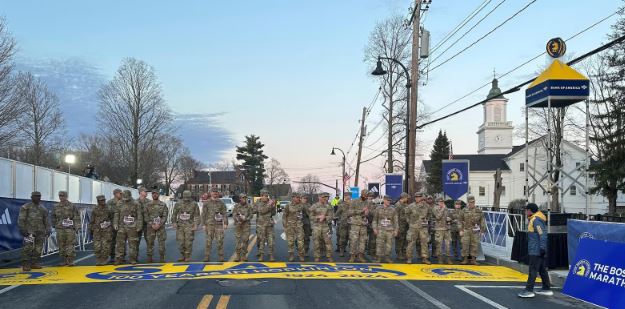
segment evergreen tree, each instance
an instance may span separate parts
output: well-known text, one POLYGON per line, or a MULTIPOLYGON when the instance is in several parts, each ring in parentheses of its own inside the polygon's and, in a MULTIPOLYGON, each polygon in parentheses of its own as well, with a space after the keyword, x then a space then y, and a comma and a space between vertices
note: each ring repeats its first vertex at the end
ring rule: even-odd
POLYGON ((428 172, 427 181, 427 187, 428 193, 433 194, 442 192, 442 183, 441 179, 442 167, 442 160, 446 160, 449 158, 450 150, 450 144, 446 134, 439 130, 438 136, 435 141, 433 148, 430 155, 430 161, 431 165, 428 172))
MULTIPOLYGON (((625 191, 625 144, 625 44, 622 42, 615 45, 599 58, 596 66, 591 74, 591 87, 593 91, 591 103, 593 108, 592 119, 592 125, 590 137, 596 149, 597 163, 590 167, 594 175, 596 186, 590 189, 592 193, 599 192, 609 200, 609 214, 616 214, 616 203, 618 192, 625 191)), ((619 19, 612 27, 613 33, 609 36, 612 40, 625 35, 625 16, 621 10, 619 19)))
POLYGON ((237 154, 236 159, 244 161, 243 162, 242 166, 245 171, 246 178, 250 185, 250 192, 247 194, 252 194, 256 196, 260 194, 260 190, 263 188, 265 175, 264 160, 268 158, 263 152, 264 144, 261 143, 259 137, 254 135, 244 137, 246 138, 245 145, 236 148, 237 154))

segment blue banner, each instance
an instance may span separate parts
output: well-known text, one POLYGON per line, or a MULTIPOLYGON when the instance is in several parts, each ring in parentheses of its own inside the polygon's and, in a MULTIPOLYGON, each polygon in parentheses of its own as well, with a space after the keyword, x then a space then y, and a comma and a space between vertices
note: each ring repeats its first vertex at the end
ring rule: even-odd
POLYGON ((569 105, 587 98, 589 95, 589 80, 547 80, 526 90, 526 105, 529 107, 548 107, 548 99, 552 100, 552 107, 561 107, 569 105))
POLYGON ((625 244, 587 238, 583 238, 579 244, 579 248, 571 266, 570 270, 563 288, 563 293, 572 297, 586 301, 607 308, 625 308, 625 258, 625 244))
POLYGON ((458 199, 468 192, 469 182, 469 160, 442 160, 442 176, 441 180, 444 193, 454 200, 458 199))
POLYGON ((507 231, 507 213, 489 212, 484 212, 484 217, 487 230, 483 235, 481 241, 485 243, 503 247, 506 247, 507 231))
POLYGON ((578 249, 578 245, 581 239, 587 238, 600 240, 604 240, 621 243, 625 243, 625 224, 593 221, 576 220, 570 219, 567 222, 567 239, 569 264, 573 266, 573 259, 576 255, 578 249))
POLYGON ((350 190, 352 194, 352 199, 356 199, 360 197, 360 191, 359 187, 351 187, 350 190))
POLYGON ((399 174, 386 174, 385 177, 385 189, 386 195, 389 195, 394 201, 399 199, 400 196, 403 191, 403 175, 399 174))

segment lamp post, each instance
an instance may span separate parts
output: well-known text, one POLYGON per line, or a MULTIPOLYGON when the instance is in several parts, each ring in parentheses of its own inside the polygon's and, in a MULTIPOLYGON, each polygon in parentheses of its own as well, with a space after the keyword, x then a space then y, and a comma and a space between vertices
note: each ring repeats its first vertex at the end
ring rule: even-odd
POLYGON ((387 74, 387 71, 383 69, 381 60, 388 60, 393 62, 399 65, 403 69, 406 76, 407 81, 406 86, 407 93, 406 100, 406 119, 405 123, 406 127, 406 143, 405 164, 404 173, 405 177, 404 182, 404 192, 408 192, 410 195, 413 192, 409 192, 409 184, 411 180, 411 172, 409 168, 410 156, 412 150, 409 148, 411 135, 410 134, 410 127, 409 123, 411 114, 410 107, 411 78, 408 70, 399 60, 392 58, 379 56, 375 70, 371 74, 375 76, 381 76, 387 74))
POLYGON ((76 161, 76 156, 72 154, 67 154, 65 157, 64 161, 68 164, 68 174, 71 174, 71 165, 75 163, 76 161))
MULTIPOLYGON (((346 159, 344 151, 339 148, 335 147, 333 147, 331 153, 331 155, 336 155, 335 150, 335 149, 340 151, 342 154, 342 176, 341 174, 342 180, 342 191, 341 193, 345 192, 345 169, 346 159)), ((344 199, 344 195, 342 195, 343 200, 344 199)))

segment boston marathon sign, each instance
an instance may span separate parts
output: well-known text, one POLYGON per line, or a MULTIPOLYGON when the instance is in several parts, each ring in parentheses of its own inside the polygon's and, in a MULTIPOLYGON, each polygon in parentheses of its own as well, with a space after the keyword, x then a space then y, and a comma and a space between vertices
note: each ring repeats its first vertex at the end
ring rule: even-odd
POLYGON ((145 281, 212 279, 259 279, 263 278, 292 279, 395 280, 454 280, 477 281, 512 281, 521 282, 525 280, 525 275, 516 271, 506 268, 497 266, 480 266, 418 265, 366 263, 260 263, 256 262, 240 263, 175 263, 110 266, 99 266, 55 267, 45 268, 40 271, 22 272, 17 269, 0 269, 0 285, 29 284, 89 283, 104 282, 145 281))

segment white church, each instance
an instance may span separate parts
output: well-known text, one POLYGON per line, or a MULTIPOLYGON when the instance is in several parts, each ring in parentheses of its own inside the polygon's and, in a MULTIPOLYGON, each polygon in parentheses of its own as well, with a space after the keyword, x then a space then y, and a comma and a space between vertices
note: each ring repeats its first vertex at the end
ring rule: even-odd
MULTIPOLYGON (((512 121, 507 121, 507 107, 508 99, 503 96, 498 86, 498 82, 495 78, 492 83, 492 87, 487 98, 493 98, 483 105, 484 120, 477 130, 478 140, 478 154, 454 154, 452 158, 462 160, 469 160, 469 194, 475 196, 477 206, 493 206, 495 181, 494 175, 497 169, 501 169, 503 190, 500 201, 500 207, 506 208, 510 202, 516 199, 525 199, 525 144, 518 146, 513 146, 513 129, 512 121)), ((564 141, 562 147, 563 170, 573 178, 560 177, 559 186, 559 198, 563 212, 572 213, 585 213, 586 207, 584 165, 585 167, 585 150, 570 142, 564 141)), ((530 142, 528 149, 528 163, 536 169, 530 169, 529 186, 532 187, 536 183, 533 179, 532 175, 539 180, 546 173, 547 167, 546 136, 530 142)), ((543 207, 547 201, 547 194, 545 190, 549 186, 546 179, 530 193, 529 200, 543 207)), ((591 195, 589 214, 602 214, 607 212, 608 206, 607 200, 600 195, 591 195)), ((419 179, 424 181, 427 175, 430 161, 423 161, 419 179)), ((589 178, 589 187, 593 186, 592 178, 589 178)), ((462 198, 466 201, 466 195, 462 198)))

